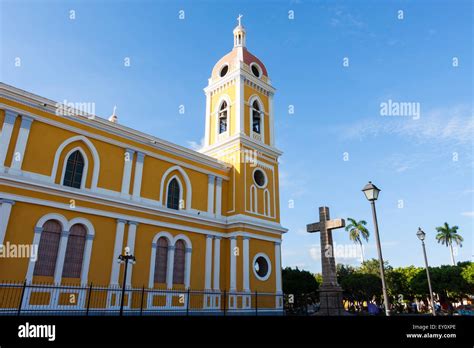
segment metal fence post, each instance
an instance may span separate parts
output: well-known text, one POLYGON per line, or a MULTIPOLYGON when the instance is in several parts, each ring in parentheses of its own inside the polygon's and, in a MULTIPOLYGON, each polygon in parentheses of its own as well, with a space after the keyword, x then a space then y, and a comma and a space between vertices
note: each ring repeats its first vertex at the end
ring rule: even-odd
POLYGON ((224 294, 223 305, 223 314, 225 317, 226 313, 226 290, 224 290, 224 294))
POLYGON ((23 284, 21 295, 20 301, 18 309, 17 315, 20 316, 23 300, 26 287, 26 282, 27 284, 26 279, 23 284))
POLYGON ((190 295, 190 290, 188 287, 187 295, 186 310, 186 315, 189 316, 189 311, 190 295))
POLYGON ((89 314, 90 303, 92 292, 92 288, 93 284, 91 281, 89 288, 88 298, 87 301, 86 316, 90 315, 89 314))
POLYGON ((258 293, 259 292, 255 291, 255 315, 258 316, 258 293))
POLYGON ((140 312, 141 317, 143 313, 143 306, 144 294, 145 290, 144 289, 144 284, 142 287, 141 299, 140 312))

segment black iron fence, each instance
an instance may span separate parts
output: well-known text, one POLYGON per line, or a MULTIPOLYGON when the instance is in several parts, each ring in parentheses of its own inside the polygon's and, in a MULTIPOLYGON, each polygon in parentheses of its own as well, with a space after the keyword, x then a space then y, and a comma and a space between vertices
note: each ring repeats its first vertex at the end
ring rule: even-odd
POLYGON ((257 292, 247 292, 200 290, 185 289, 179 290, 141 288, 101 286, 91 284, 87 286, 69 285, 34 284, 13 282, 2 282, 0 286, 0 315, 165 315, 284 315, 284 294, 257 292))

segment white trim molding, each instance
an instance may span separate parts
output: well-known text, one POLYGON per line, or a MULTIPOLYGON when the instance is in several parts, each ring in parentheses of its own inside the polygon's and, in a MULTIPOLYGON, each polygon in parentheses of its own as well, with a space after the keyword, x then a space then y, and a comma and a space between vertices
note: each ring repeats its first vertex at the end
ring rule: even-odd
POLYGON ((237 244, 237 240, 235 236, 229 237, 230 241, 230 282, 229 291, 236 291, 236 253, 233 251, 236 250, 237 244))
POLYGON ((221 216, 222 208, 222 178, 218 177, 216 179, 216 216, 219 217, 221 216))
POLYGON ((13 130, 14 125, 18 114, 11 110, 5 108, 5 113, 4 122, 1 130, 0 137, 0 166, 3 172, 4 165, 13 130))
POLYGON ((0 245, 3 245, 5 237, 12 208, 15 203, 13 200, 4 199, 0 199, 0 245))
POLYGON ((208 201, 207 212, 212 216, 214 213, 214 201, 215 181, 215 176, 210 174, 208 176, 208 195, 207 199, 208 201))
POLYGON ((142 182, 143 170, 145 154, 141 152, 137 152, 137 157, 136 159, 135 170, 133 188, 132 195, 132 199, 139 201, 141 196, 141 186, 142 182))
MULTIPOLYGON (((131 255, 134 255, 135 251, 135 244, 137 228, 139 224, 138 222, 130 221, 128 221, 128 232, 127 245, 125 246, 129 247, 129 251, 131 255)), ((133 263, 128 264, 128 269, 126 283, 127 286, 131 286, 132 281, 133 263)))
POLYGON ((120 263, 118 263, 118 256, 122 253, 123 249, 123 244, 125 224, 128 222, 123 219, 117 219, 116 230, 114 249, 112 261, 112 265, 110 281, 110 286, 118 286, 119 275, 120 271, 120 263))
POLYGON ((130 184, 131 180, 132 169, 134 158, 135 151, 128 148, 126 149, 125 149, 123 161, 124 162, 121 189, 121 195, 124 197, 129 197, 130 184))
POLYGON ((249 292, 250 290, 249 268, 249 240, 250 238, 246 236, 242 236, 243 244, 243 291, 245 292, 249 292))
POLYGON ((221 290, 220 289, 220 245, 221 237, 217 236, 214 236, 214 268, 213 273, 214 271, 213 285, 213 289, 217 291, 221 290))
POLYGON ((9 172, 20 174, 21 170, 23 161, 27 144, 30 131, 31 125, 33 121, 33 118, 26 116, 21 116, 21 121, 20 128, 17 139, 15 147, 9 172))

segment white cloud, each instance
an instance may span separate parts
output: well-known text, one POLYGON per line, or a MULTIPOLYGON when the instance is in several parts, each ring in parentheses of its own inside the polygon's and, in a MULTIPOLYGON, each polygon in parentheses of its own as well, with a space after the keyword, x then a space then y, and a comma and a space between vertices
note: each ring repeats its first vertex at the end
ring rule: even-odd
POLYGON ((467 212, 462 212, 461 215, 463 216, 470 217, 474 217, 474 211, 469 211, 467 212))
POLYGON ((312 260, 319 262, 321 258, 321 250, 319 245, 314 245, 309 248, 309 253, 312 260))
POLYGON ((448 143, 452 145, 468 145, 472 146, 474 129, 474 125, 473 110, 469 107, 461 105, 449 108, 435 109, 423 113, 423 105, 421 108, 421 118, 416 120, 409 117, 389 117, 378 116, 375 118, 365 119, 354 124, 344 127, 343 137, 348 139, 372 137, 389 134, 409 138, 421 142, 448 143))
POLYGON ((187 141, 188 147, 192 149, 193 150, 198 151, 202 148, 204 147, 204 138, 201 138, 200 142, 198 143, 195 141, 187 141))

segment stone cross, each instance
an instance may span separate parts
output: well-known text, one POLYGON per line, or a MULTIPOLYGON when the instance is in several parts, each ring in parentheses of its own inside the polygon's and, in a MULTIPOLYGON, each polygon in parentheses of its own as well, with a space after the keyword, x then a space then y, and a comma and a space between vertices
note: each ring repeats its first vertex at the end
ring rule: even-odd
POLYGON ((332 235, 332 230, 344 227, 345 223, 344 219, 330 219, 329 211, 329 207, 319 207, 319 222, 307 225, 307 232, 311 233, 320 232, 322 271, 323 282, 320 287, 320 314, 327 315, 342 315, 344 311, 342 305, 342 289, 337 282, 336 267, 335 263, 333 242, 332 235))

